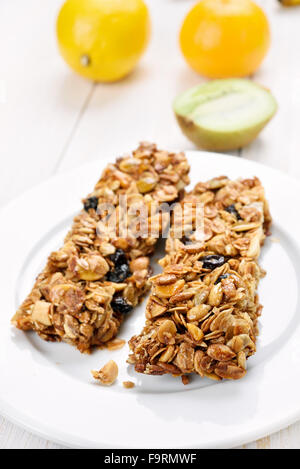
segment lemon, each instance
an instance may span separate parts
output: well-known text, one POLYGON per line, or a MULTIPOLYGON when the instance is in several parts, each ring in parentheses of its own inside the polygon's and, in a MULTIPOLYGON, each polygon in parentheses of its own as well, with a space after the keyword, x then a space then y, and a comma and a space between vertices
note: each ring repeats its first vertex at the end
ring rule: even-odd
POLYGON ((57 19, 57 36, 59 49, 63 58, 72 69, 80 75, 93 81, 110 82, 120 80, 131 72, 145 50, 150 36, 150 19, 148 10, 143 0, 67 0, 62 6, 57 19))

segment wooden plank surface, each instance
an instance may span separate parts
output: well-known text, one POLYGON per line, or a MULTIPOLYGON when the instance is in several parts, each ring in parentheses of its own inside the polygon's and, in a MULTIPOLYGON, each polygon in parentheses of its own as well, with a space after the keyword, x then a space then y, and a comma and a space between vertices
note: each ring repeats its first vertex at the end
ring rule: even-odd
MULTIPOLYGON (((151 44, 139 67, 128 79, 113 85, 94 85, 79 78, 68 69, 58 55, 55 40, 55 19, 61 0, 15 0, 0 3, 0 23, 2 50, 0 81, 0 124, 1 128, 0 151, 0 205, 5 203, 29 188, 57 172, 65 171, 106 154, 123 153, 141 140, 153 140, 163 146, 187 150, 195 148, 179 131, 171 110, 171 102, 177 93, 204 80, 188 69, 181 57, 177 45, 177 31, 185 13, 195 1, 191 0, 148 0, 152 15, 153 31, 151 44)), ((253 78, 271 89, 279 102, 279 112, 273 122, 255 142, 240 153, 243 157, 264 163, 298 177, 300 173, 299 117, 300 113, 300 9, 282 9, 276 0, 259 0, 267 12, 272 26, 272 48, 260 71, 253 78)), ((55 444, 33 435, 14 425, 0 416, 0 448, 60 448, 55 444)), ((244 448, 300 448, 300 422, 275 434, 244 446, 244 448)))
POLYGON ((91 90, 92 85, 69 72, 57 52, 54 30, 54 20, 61 1, 57 0, 44 1, 36 0, 14 0, 7 2, 0 2, 0 20, 2 61, 0 79, 1 83, 0 122, 1 133, 0 144, 0 173, 1 177, 0 192, 0 205, 52 175, 77 124, 91 90))

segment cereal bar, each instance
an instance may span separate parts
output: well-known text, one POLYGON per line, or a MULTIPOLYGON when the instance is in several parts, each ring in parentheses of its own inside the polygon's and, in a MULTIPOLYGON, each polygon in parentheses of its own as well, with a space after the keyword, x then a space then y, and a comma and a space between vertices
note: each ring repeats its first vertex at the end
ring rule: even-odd
POLYGON ((257 290, 258 282, 264 274, 257 261, 260 253, 260 248, 269 230, 271 218, 262 186, 258 178, 232 181, 225 177, 219 177, 196 185, 195 189, 182 200, 180 206, 185 208, 181 213, 181 220, 184 219, 184 234, 178 237, 179 218, 174 217, 174 222, 166 246, 167 254, 160 262, 164 272, 151 278, 152 287, 151 294, 146 307, 146 324, 141 334, 134 336, 129 343, 132 352, 128 360, 138 372, 153 375, 161 375, 167 373, 182 377, 191 372, 217 380, 242 378, 246 373, 246 360, 256 352, 256 337, 258 333, 258 321, 262 308, 258 301, 257 290), (202 209, 200 228, 197 223, 197 205, 202 209))
POLYGON ((37 278, 34 287, 13 318, 12 323, 21 330, 35 330, 41 338, 51 341, 64 341, 75 346, 82 352, 89 352, 92 346, 101 346, 115 337, 123 318, 142 298, 148 289, 151 272, 148 256, 152 254, 163 225, 163 217, 159 208, 162 203, 168 204, 179 199, 184 187, 189 183, 188 174, 189 168, 184 153, 176 154, 158 150, 155 145, 143 143, 131 154, 118 159, 115 163, 107 166, 93 191, 83 202, 83 210, 76 217, 61 249, 52 253, 49 257, 45 268, 37 278), (137 213, 145 213, 145 209, 147 215, 141 218, 147 222, 145 226, 138 219, 137 213), (151 235, 156 229, 158 236, 151 235))

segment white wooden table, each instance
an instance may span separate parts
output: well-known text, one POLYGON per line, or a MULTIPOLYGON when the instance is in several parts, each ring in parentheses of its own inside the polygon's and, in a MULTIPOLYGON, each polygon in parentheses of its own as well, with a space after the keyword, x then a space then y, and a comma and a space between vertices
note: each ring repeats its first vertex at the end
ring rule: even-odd
MULTIPOLYGON (((141 140, 150 140, 168 148, 193 149, 193 145, 186 140, 179 130, 172 114, 171 105, 172 99, 181 91, 202 81, 182 60, 177 43, 177 33, 184 14, 194 2, 190 0, 148 0, 153 20, 153 31, 151 44, 139 67, 128 79, 114 85, 97 85, 87 82, 73 74, 64 63, 57 52, 55 37, 55 19, 62 0, 7 0, 0 3, 0 35, 1 49, 0 94, 0 205, 4 204, 34 185, 59 172, 63 172, 113 151, 117 154, 131 149, 141 140)), ((299 127, 300 105, 300 8, 282 9, 276 0, 260 0, 260 4, 264 7, 270 19, 273 35, 271 51, 255 79, 271 89, 279 101, 279 112, 270 125, 253 144, 239 153, 242 157, 261 162, 300 178, 300 150, 299 127)), ((0 448, 59 448, 54 443, 38 438, 12 424, 0 416, 0 448)), ((247 445, 246 448, 300 448, 300 422, 278 433, 247 445)))

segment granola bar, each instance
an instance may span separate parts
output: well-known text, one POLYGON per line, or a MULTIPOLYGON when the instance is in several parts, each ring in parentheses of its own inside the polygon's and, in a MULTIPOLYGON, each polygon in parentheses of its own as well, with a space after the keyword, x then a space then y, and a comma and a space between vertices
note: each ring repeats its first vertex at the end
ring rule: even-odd
POLYGON ((176 154, 158 150, 155 145, 142 143, 132 154, 118 159, 115 163, 107 166, 93 191, 83 202, 84 208, 76 217, 61 249, 52 253, 49 257, 45 268, 37 278, 33 289, 13 317, 12 322, 19 329, 36 331, 41 338, 50 341, 64 341, 75 346, 82 352, 89 352, 92 346, 101 346, 115 337, 125 314, 129 312, 142 298, 148 289, 151 272, 149 265, 149 257, 153 251, 158 238, 144 232, 137 222, 137 211, 147 209, 148 225, 160 233, 162 229, 162 216, 159 208, 161 203, 170 203, 178 199, 183 189, 188 183, 188 163, 183 153, 176 154), (124 200, 125 207, 121 207, 120 200, 124 200), (116 221, 114 225, 110 223, 114 216, 116 221))
POLYGON ((246 373, 246 360, 256 352, 256 338, 258 334, 258 319, 261 313, 262 307, 259 303, 257 288, 260 279, 265 274, 258 264, 260 249, 269 230, 271 218, 262 186, 258 178, 232 181, 225 177, 220 177, 197 185, 194 190, 183 199, 181 205, 188 207, 183 216, 187 234, 179 238, 175 235, 180 221, 175 219, 166 246, 167 254, 160 262, 163 268, 163 273, 151 278, 152 288, 150 297, 146 307, 146 324, 141 334, 133 337, 129 343, 132 352, 128 361, 135 366, 137 372, 153 375, 160 375, 170 373, 176 376, 182 376, 188 373, 194 373, 217 380, 242 378, 246 373), (203 207, 201 230, 196 227, 196 204, 203 207))

